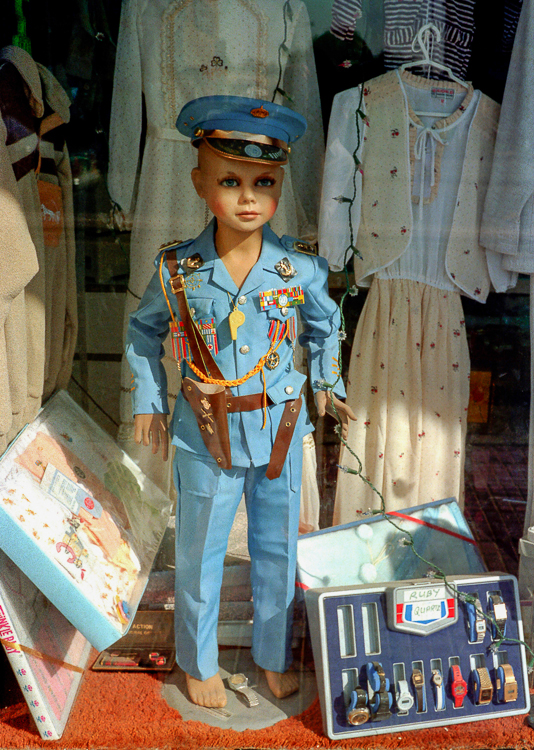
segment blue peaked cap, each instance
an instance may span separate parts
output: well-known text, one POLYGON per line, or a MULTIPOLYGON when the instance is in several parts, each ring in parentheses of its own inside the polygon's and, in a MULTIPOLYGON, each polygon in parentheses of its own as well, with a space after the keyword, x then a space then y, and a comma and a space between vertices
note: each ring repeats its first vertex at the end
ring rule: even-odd
POLYGON ((263 100, 230 95, 213 95, 192 100, 183 107, 176 121, 178 131, 193 141, 203 136, 202 131, 219 130, 261 135, 282 141, 288 144, 299 140, 305 132, 307 127, 305 118, 287 107, 263 100))

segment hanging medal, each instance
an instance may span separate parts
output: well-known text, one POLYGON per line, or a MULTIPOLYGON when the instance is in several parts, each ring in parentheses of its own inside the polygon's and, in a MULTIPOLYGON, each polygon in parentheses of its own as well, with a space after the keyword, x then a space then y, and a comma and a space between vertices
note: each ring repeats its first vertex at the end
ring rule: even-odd
POLYGON ((273 343, 277 343, 276 349, 269 353, 265 362, 265 366, 270 370, 274 370, 280 363, 280 356, 278 353, 277 349, 281 342, 286 336, 288 332, 288 328, 287 323, 280 324, 273 320, 271 323, 268 334, 269 338, 273 343))

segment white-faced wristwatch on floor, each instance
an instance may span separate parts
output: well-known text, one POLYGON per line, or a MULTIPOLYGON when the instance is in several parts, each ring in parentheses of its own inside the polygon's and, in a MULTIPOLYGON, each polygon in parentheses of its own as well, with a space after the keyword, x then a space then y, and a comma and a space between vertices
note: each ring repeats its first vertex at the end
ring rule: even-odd
POLYGON ((259 700, 257 694, 248 685, 248 679, 243 673, 235 673, 237 674, 229 675, 227 680, 229 688, 239 694, 243 695, 247 702, 249 707, 254 707, 259 705, 259 700))

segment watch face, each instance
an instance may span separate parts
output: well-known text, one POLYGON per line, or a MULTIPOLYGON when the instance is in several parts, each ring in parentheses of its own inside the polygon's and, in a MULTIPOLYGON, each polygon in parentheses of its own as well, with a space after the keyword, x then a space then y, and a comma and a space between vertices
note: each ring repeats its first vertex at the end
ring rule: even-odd
POLYGON ((491 687, 489 688, 482 688, 480 691, 479 704, 488 703, 491 701, 493 693, 493 689, 491 687))
POLYGON ((496 620, 505 620, 507 617, 507 612, 506 605, 503 601, 494 605, 494 616, 496 620))
POLYGON ((459 683, 453 684, 452 688, 452 692, 454 696, 461 697, 466 695, 467 689, 465 682, 461 682, 463 683, 459 683))
POLYGON ((399 696, 396 698, 397 706, 400 710, 406 710, 410 709, 413 705, 414 701, 411 695, 404 694, 399 696))
POLYGON ((485 633, 486 629, 486 624, 484 620, 477 620, 475 624, 475 629, 477 633, 485 633))
POLYGON ((369 709, 365 707, 356 708, 350 711, 347 718, 350 724, 357 726, 362 724, 366 722, 369 718, 370 714, 369 709))
POLYGON ((505 702, 514 701, 517 699, 517 682, 512 684, 505 684, 504 689, 504 698, 505 702))

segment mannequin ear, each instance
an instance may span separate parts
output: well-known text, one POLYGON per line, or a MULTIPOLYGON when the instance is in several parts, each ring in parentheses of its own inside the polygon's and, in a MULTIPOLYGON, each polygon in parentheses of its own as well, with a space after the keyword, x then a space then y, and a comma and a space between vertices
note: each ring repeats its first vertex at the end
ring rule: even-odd
POLYGON ((195 189, 200 198, 203 198, 203 185, 202 172, 199 167, 195 167, 191 172, 191 178, 195 189))

